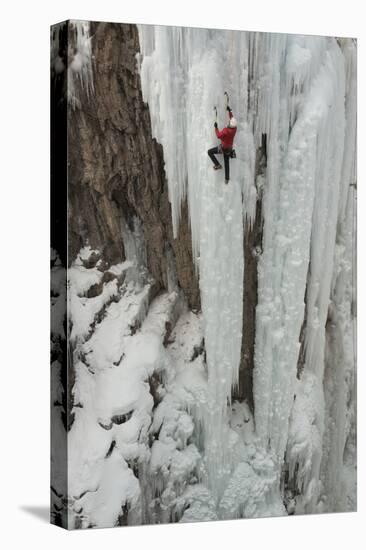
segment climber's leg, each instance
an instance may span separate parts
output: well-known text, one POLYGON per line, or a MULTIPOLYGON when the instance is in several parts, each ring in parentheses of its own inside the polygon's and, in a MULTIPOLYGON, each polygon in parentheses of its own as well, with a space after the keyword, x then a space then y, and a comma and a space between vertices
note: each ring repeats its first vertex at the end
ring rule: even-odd
POLYGON ((215 147, 208 150, 208 154, 210 158, 214 165, 214 169, 218 169, 223 167, 221 165, 215 156, 215 154, 219 154, 220 152, 218 147, 215 147))
POLYGON ((229 181, 229 154, 224 154, 224 158, 225 172, 225 183, 228 183, 229 181))

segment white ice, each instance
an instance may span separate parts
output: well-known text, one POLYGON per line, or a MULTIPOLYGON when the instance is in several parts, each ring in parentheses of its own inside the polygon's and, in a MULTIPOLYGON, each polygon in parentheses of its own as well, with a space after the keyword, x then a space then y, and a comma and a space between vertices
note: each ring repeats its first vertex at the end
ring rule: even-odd
MULTIPOLYGON (((267 138, 267 165, 263 182, 263 254, 259 257, 254 382, 256 436, 261 450, 272 458, 278 484, 287 451, 291 476, 297 463, 300 469, 298 483, 302 484, 308 502, 299 502, 298 510, 315 511, 322 496, 321 470, 328 465, 330 436, 337 447, 337 469, 342 468, 342 455, 351 425, 337 427, 344 436, 325 435, 326 426, 334 417, 331 408, 341 403, 343 419, 348 416, 345 397, 351 390, 353 382, 351 296, 342 283, 342 299, 333 294, 335 270, 341 270, 350 290, 354 286, 349 274, 355 266, 340 261, 336 243, 342 234, 347 235, 347 254, 353 249, 353 204, 349 186, 355 179, 355 45, 351 39, 299 36, 145 26, 139 26, 141 49, 140 66, 143 95, 149 106, 154 137, 163 145, 174 229, 177 234, 182 200, 188 199, 194 256, 199 270, 204 331, 208 370, 208 395, 204 414, 205 461, 208 469, 208 485, 219 500, 232 469, 227 452, 227 403, 238 372, 242 325, 241 307, 243 288, 243 219, 253 220, 255 212, 255 151, 265 134, 267 138), (239 123, 236 144, 238 159, 231 162, 232 175, 229 187, 224 186, 222 172, 214 175, 205 151, 216 141, 213 132, 213 104, 219 106, 219 126, 225 125, 224 90, 229 92, 231 106, 239 123), (342 351, 350 348, 348 360, 337 361, 339 372, 350 373, 347 384, 337 392, 323 392, 325 355, 330 353, 332 362, 337 354, 328 348, 325 328, 330 304, 340 302, 348 311, 346 324, 339 317, 339 331, 343 333, 342 351), (297 381, 301 328, 305 317, 305 363, 303 380, 297 381), (310 410, 303 422, 297 423, 298 411, 310 410), (306 380, 312 380, 312 393, 305 391, 306 380), (307 422, 314 426, 308 435, 307 422)), ((328 493, 334 491, 328 482, 328 493)))

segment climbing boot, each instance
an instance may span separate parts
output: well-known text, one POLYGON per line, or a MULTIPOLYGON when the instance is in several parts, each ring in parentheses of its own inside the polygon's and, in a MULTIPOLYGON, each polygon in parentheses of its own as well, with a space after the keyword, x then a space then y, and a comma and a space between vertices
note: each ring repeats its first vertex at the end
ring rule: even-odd
POLYGON ((222 168, 222 166, 220 165, 216 165, 218 166, 214 165, 213 168, 215 170, 223 169, 222 168))

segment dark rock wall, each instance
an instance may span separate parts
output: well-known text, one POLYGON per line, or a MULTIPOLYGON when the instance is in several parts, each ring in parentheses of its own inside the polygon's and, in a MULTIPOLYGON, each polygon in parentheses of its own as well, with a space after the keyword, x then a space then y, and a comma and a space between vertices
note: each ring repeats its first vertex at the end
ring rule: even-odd
POLYGON ((253 387, 254 350, 255 344, 256 310, 258 299, 258 259, 262 252, 263 226, 264 222, 262 214, 262 197, 261 178, 265 178, 267 162, 267 153, 266 148, 267 138, 263 134, 261 146, 256 150, 256 162, 255 173, 257 192, 257 197, 255 218, 250 225, 247 219, 244 222, 244 238, 243 242, 244 256, 244 273, 243 292, 244 290, 243 303, 242 342, 241 353, 241 359, 239 368, 238 387, 234 389, 233 397, 242 401, 245 399, 253 413, 254 409, 253 387))
MULTIPOLYGON (((78 84, 76 89, 77 103, 75 107, 69 106, 68 156, 69 166, 68 178, 69 200, 69 262, 73 261, 80 248, 87 244, 100 250, 107 265, 125 260, 121 228, 124 221, 133 230, 135 216, 141 220, 144 231, 147 255, 147 266, 155 281, 155 293, 167 287, 168 248, 173 252, 177 280, 192 308, 200 309, 200 298, 198 284, 192 260, 191 235, 188 219, 187 205, 183 205, 182 218, 178 238, 173 238, 170 206, 164 168, 163 149, 152 137, 148 106, 143 102, 139 75, 137 69, 136 55, 139 51, 138 31, 136 25, 102 23, 91 23, 94 93, 90 94, 78 84)), ((70 51, 75 51, 75 34, 70 32, 70 51)))
POLYGON ((50 303, 51 339, 50 352, 50 420, 51 424, 50 475, 50 519, 53 524, 67 527, 68 521, 67 510, 64 504, 64 497, 67 493, 68 482, 67 451, 68 409, 67 329, 67 310, 66 293, 61 290, 66 289, 67 279, 66 265, 67 261, 67 189, 65 183, 67 179, 67 166, 65 161, 67 153, 67 102, 66 98, 67 82, 67 71, 56 73, 52 63, 52 53, 56 35, 59 37, 59 50, 58 54, 65 64, 67 56, 68 24, 61 23, 51 28, 50 114, 51 124, 51 140, 50 191, 51 223, 50 240, 51 244, 50 281, 51 298, 50 303))

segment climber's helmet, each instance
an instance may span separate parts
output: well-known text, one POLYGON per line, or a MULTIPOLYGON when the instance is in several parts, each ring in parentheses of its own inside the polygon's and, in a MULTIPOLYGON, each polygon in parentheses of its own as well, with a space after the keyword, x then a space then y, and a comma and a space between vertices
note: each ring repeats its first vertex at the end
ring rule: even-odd
POLYGON ((229 121, 228 127, 232 128, 236 128, 237 126, 237 122, 235 118, 233 116, 229 121))

